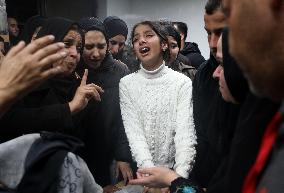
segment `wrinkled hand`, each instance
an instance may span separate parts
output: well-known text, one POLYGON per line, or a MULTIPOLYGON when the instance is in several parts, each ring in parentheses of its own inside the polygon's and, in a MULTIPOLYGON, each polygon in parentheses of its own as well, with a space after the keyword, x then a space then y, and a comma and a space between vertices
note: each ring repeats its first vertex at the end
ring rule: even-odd
MULTIPOLYGON (((2 101, 1 107, 9 105, 37 86, 45 80, 49 78, 62 72, 61 67, 57 67, 53 68, 51 64, 67 56, 67 52, 57 52, 64 47, 64 43, 52 43, 54 39, 54 36, 45 36, 34 41, 26 46, 24 42, 22 41, 12 48, 2 60, 0 67, 0 89, 7 95, 0 98, 7 100, 7 102, 2 101)), ((3 110, 0 111, 3 113, 3 110)))
POLYGON ((150 167, 152 168, 148 168, 138 169, 137 174, 137 179, 130 180, 129 183, 129 184, 136 185, 140 185, 148 187, 157 188, 164 188, 170 186, 171 182, 177 178, 180 177, 177 173, 167 168, 163 167, 150 167))
POLYGON ((100 94, 104 92, 102 88, 94 84, 86 84, 88 75, 88 70, 86 69, 85 71, 80 85, 77 89, 74 97, 72 101, 70 102, 69 103, 71 114, 74 114, 80 111, 86 107, 90 99, 94 98, 95 100, 100 101, 101 101, 100 94))
POLYGON ((57 52, 64 47, 64 43, 57 43, 51 44, 55 38, 52 36, 46 36, 36 40, 25 47, 25 43, 21 42, 11 49, 4 58, 1 64, 0 69, 0 88, 11 87, 19 92, 25 92, 36 86, 43 81, 50 77, 62 72, 60 67, 52 68, 51 64, 67 55, 67 52, 57 53, 57 52))
POLYGON ((133 173, 129 163, 120 161, 117 161, 116 164, 116 179, 119 175, 119 173, 120 171, 122 175, 124 180, 125 185, 126 185, 128 181, 133 179, 133 173))

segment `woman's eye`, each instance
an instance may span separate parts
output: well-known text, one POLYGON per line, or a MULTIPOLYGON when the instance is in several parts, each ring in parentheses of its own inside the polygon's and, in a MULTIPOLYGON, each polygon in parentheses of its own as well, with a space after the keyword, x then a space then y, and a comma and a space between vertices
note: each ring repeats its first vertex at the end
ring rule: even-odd
POLYGON ((106 45, 107 44, 100 44, 96 46, 98 47, 96 48, 100 49, 104 49, 106 45))
POLYGON ((85 45, 85 49, 90 50, 94 47, 90 45, 85 45))
POLYGON ((69 42, 64 42, 65 48, 70 48, 71 47, 71 43, 69 42))
POLYGON ((174 44, 170 46, 172 47, 170 48, 174 49, 178 47, 176 44, 174 44))

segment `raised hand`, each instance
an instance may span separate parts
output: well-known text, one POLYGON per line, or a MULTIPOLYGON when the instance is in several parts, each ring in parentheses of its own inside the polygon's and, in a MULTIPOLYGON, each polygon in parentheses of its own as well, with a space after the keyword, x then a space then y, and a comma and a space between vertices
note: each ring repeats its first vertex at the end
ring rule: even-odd
POLYGON ((91 84, 87 84, 88 71, 86 68, 80 85, 77 89, 74 97, 72 101, 70 102, 69 103, 71 114, 74 114, 80 111, 86 107, 90 99, 94 98, 95 100, 100 101, 101 101, 100 94, 104 92, 102 88, 92 83, 91 84))
POLYGON ((54 39, 54 36, 45 36, 34 41, 26 46, 24 42, 22 41, 11 49, 7 54, 2 60, 0 66, 0 95, 1 99, 0 106, 1 108, 0 117, 10 105, 25 94, 34 88, 47 79, 62 72, 62 69, 59 67, 53 68, 51 64, 67 56, 67 52, 58 52, 64 47, 64 43, 52 43, 54 39))

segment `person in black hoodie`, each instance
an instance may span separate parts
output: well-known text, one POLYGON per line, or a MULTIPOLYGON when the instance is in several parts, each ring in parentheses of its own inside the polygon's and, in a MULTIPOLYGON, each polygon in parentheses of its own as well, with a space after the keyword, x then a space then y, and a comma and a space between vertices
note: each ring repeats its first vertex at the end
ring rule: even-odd
POLYGON ((55 42, 63 41, 65 47, 60 51, 64 51, 67 53, 66 57, 52 64, 53 67, 60 66, 62 69, 62 74, 51 79, 44 83, 13 106, 11 108, 0 120, 0 133, 1 142, 9 140, 24 134, 35 133, 42 131, 62 132, 63 133, 78 136, 78 132, 82 132, 76 127, 76 120, 73 115, 83 109, 91 98, 95 98, 100 101, 99 92, 103 92, 101 88, 93 84, 86 85, 87 74, 86 72, 81 83, 75 79, 74 70, 80 58, 80 53, 84 44, 84 38, 81 33, 79 27, 73 21, 62 18, 49 18, 38 34, 38 38, 51 34, 55 37, 55 42))
POLYGON ((203 56, 202 56, 197 44, 194 42, 185 42, 187 37, 188 29, 187 24, 183 22, 173 22, 174 27, 175 27, 180 34, 181 38, 181 42, 180 53, 185 56, 187 57, 191 64, 191 65, 197 69, 201 64, 205 62, 205 60, 203 56))
POLYGON ((110 167, 113 160, 116 160, 116 176, 121 173, 125 182, 129 179, 132 179, 132 171, 129 164, 131 161, 131 155, 129 146, 124 129, 120 111, 119 98, 119 82, 121 78, 129 73, 127 67, 116 60, 114 60, 112 56, 108 51, 108 40, 104 26, 102 22, 95 18, 84 18, 79 21, 80 25, 85 32, 85 45, 81 62, 78 67, 83 74, 83 68, 87 68, 89 71, 89 82, 93 82, 103 88, 104 92, 99 103, 94 101, 91 102, 86 109, 83 121, 83 128, 87 131, 84 140, 86 146, 83 156, 87 163, 97 182, 104 187, 111 184, 111 178, 110 167))

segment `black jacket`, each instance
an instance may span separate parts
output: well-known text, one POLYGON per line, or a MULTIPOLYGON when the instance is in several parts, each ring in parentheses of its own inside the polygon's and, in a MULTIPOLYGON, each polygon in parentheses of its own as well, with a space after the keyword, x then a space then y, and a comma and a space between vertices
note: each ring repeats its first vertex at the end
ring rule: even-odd
POLYGON ((185 42, 185 46, 184 47, 180 52, 180 53, 188 58, 192 66, 196 68, 197 69, 201 64, 205 62, 205 60, 203 56, 202 56, 197 44, 193 42, 185 42))
POLYGON ((202 187, 207 187, 211 179, 222 162, 223 158, 228 154, 230 144, 235 127, 239 108, 223 100, 219 91, 218 81, 213 79, 212 75, 218 64, 214 57, 212 55, 209 60, 202 64, 198 70, 193 81, 193 113, 195 126, 197 137, 197 150, 196 161, 190 176, 202 187))
POLYGON ((126 66, 117 61, 112 58, 111 54, 107 54, 107 55, 99 69, 95 70, 89 69, 88 79, 88 83, 94 83, 100 86, 104 89, 104 93, 101 96, 101 102, 90 101, 86 109, 83 121, 83 127, 86 133, 84 138, 85 148, 83 154, 90 170, 94 176, 97 183, 103 186, 110 184, 109 168, 112 160, 131 162, 131 156, 130 149, 124 129, 120 110, 119 97, 119 82, 121 78, 129 73, 129 72, 126 66))
POLYGON ((24 134, 33 133, 37 133, 41 131, 53 131, 60 132, 68 134, 73 135, 77 134, 76 130, 76 125, 72 118, 68 103, 69 99, 73 96, 78 84, 76 80, 71 77, 66 79, 64 78, 57 78, 50 80, 42 85, 38 88, 26 96, 21 100, 11 107, 9 111, 0 119, 0 138, 1 142, 9 140, 24 134), (62 85, 63 89, 60 89, 62 85))

